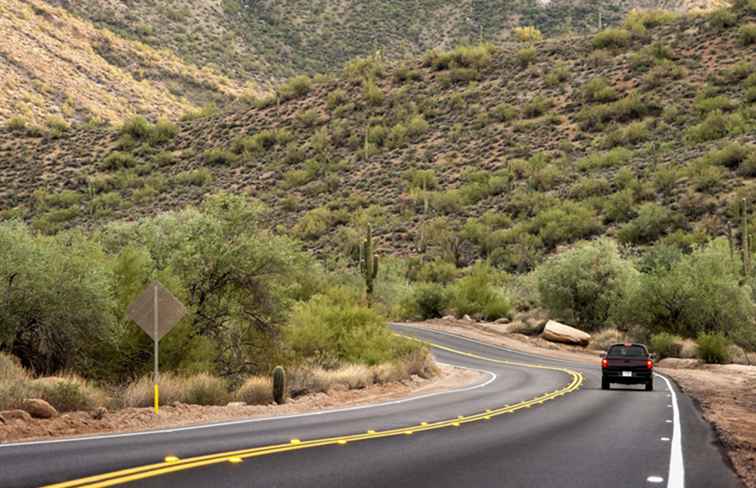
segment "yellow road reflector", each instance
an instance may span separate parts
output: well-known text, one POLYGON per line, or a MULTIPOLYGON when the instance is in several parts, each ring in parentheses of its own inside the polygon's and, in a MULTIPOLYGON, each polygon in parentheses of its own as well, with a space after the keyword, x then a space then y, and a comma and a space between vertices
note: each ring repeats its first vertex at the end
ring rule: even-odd
POLYGON ((179 461, 179 458, 171 455, 172 456, 166 456, 163 460, 167 463, 174 463, 179 461))
POLYGON ((491 416, 489 415, 487 415, 483 417, 486 420, 490 420, 491 418, 491 416))
POLYGON ((230 457, 229 459, 228 457, 228 462, 233 464, 237 464, 242 462, 243 461, 241 457, 230 457))
POLYGON ((450 425, 453 425, 454 427, 458 427, 462 424, 459 422, 454 422, 450 425))
POLYGON ((342 445, 346 445, 347 443, 347 441, 343 439, 341 439, 337 441, 337 444, 342 445))
POLYGON ((404 431, 404 434, 407 435, 411 435, 415 432, 411 430, 407 430, 409 431, 404 431))
POLYGON ((368 429, 367 434, 371 434, 370 435, 377 433, 376 432, 375 430, 369 430, 368 429))
POLYGON ((290 440, 290 444, 296 445, 301 444, 302 441, 299 439, 295 438, 290 440))
POLYGON ((424 421, 419 425, 423 426, 427 426, 428 424, 429 423, 424 421))

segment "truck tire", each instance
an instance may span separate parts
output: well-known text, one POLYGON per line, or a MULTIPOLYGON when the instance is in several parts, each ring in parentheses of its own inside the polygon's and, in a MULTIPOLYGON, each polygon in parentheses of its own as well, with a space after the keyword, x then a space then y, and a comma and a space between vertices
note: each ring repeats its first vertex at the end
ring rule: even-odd
POLYGON ((645 388, 646 391, 652 391, 654 390, 653 383, 653 378, 646 383, 645 388))
POLYGON ((602 390, 609 390, 610 388, 610 384, 608 380, 602 378, 602 381, 601 386, 602 390))

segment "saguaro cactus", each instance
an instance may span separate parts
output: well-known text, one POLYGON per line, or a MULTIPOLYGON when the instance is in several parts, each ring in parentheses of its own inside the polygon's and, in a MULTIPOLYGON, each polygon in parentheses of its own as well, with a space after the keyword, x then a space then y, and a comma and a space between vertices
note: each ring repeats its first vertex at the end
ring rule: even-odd
POLYGON ((746 199, 743 199, 742 210, 742 220, 741 239, 744 277, 749 278, 751 275, 752 266, 751 243, 751 238, 749 228, 749 218, 748 203, 746 199))
POLYGON ((368 300, 370 303, 374 289, 374 284, 378 271, 378 258, 374 251, 374 244, 372 234, 372 227, 368 225, 365 239, 363 243, 361 251, 360 268, 361 273, 365 281, 368 300))
POLYGON ((273 396, 274 400, 277 404, 281 404, 285 403, 286 399, 286 376, 284 368, 281 366, 276 366, 273 371, 273 396))

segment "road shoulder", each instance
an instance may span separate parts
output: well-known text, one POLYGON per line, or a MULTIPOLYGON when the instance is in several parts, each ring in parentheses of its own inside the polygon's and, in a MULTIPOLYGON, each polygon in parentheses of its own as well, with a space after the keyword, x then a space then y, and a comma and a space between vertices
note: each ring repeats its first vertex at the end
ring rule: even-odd
POLYGON ((53 419, 3 418, 0 422, 0 444, 23 441, 61 439, 87 435, 128 433, 152 430, 194 426, 229 421, 311 413, 347 407, 362 406, 454 390, 479 383, 486 378, 482 372, 446 365, 440 365, 440 374, 428 380, 415 376, 409 380, 350 390, 336 388, 326 393, 306 395, 289 401, 283 405, 205 406, 176 403, 161 407, 159 416, 155 416, 150 408, 128 408, 106 413, 102 418, 96 419, 91 412, 70 412, 53 419))

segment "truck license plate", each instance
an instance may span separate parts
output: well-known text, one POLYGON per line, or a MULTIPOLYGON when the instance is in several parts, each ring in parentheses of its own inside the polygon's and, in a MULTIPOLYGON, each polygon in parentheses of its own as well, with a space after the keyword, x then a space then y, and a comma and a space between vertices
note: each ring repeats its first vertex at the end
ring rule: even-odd
POLYGON ((630 371, 623 371, 622 374, 623 377, 632 377, 632 372, 630 371))

